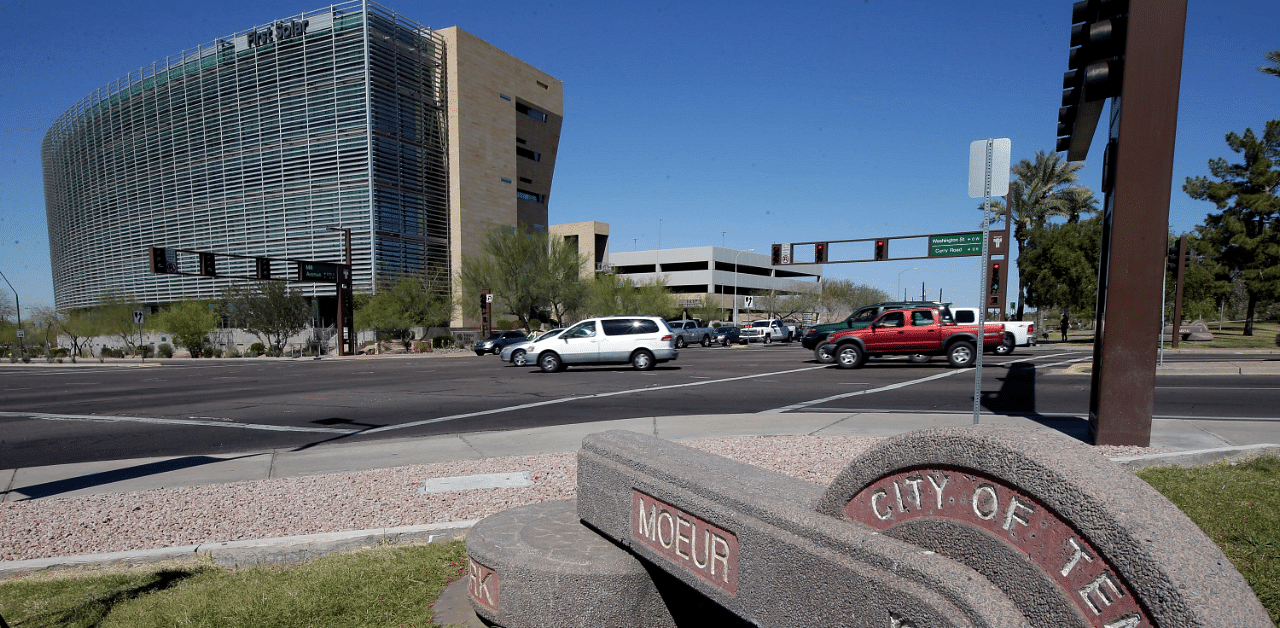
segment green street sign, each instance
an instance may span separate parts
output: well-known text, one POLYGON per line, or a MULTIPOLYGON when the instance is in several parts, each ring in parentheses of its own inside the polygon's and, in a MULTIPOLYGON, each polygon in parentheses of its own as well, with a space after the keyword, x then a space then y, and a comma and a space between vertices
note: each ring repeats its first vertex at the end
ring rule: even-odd
POLYGON ((929 257, 966 256, 982 254, 982 232, 929 236, 929 257))

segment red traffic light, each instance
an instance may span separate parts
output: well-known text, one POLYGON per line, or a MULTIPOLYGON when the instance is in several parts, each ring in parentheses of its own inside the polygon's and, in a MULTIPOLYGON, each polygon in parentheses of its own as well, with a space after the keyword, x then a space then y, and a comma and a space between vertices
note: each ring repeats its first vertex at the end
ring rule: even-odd
POLYGON ((825 263, 827 260, 827 256, 826 243, 819 243, 815 245, 815 263, 825 263))
POLYGON ((875 240, 875 252, 874 259, 877 261, 882 261, 887 260, 887 240, 875 240))

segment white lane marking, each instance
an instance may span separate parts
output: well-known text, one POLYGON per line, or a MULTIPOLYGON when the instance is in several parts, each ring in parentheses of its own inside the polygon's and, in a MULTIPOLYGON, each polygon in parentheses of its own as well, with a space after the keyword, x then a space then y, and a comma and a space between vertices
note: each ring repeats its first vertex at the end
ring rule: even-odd
POLYGON ((1280 390, 1280 388, 1268 387, 1219 387, 1197 386, 1155 386, 1156 389, 1191 390, 1246 390, 1250 391, 1267 390, 1280 390))
MULTIPOLYGON (((760 414, 782 413, 801 409, 828 402, 851 397, 887 391, 948 377, 959 373, 970 372, 968 368, 964 370, 951 370, 928 377, 897 383, 882 387, 851 392, 768 410, 761 411, 760 414)), ((991 366, 1000 366, 1022 362, 1030 362, 1025 359, 1017 359, 1005 362, 991 363, 991 366)), ((1037 364, 1036 367, 1050 366, 1088 359, 1093 359, 1091 357, 1044 365, 1037 364)), ((1059 357, 1071 353, 1063 353, 1033 358, 1035 359, 1059 357)))
POLYGON ((429 424, 521 410, 576 401, 647 392, 713 384, 808 371, 829 368, 829 366, 820 366, 720 379, 650 387, 562 398, 520 405, 442 417, 407 423, 380 427, 365 430, 365 434, 413 427, 429 424))
POLYGON ((211 421, 99 415, 77 415, 19 412, 0 412, 0 418, 27 418, 43 420, 66 421, 115 422, 129 422, 162 425, 181 425, 245 429, 269 431, 309 432, 352 434, 362 430, 327 428, 316 428, 252 424, 230 423, 211 421))
POLYGON ((902 382, 877 388, 851 392, 832 396, 759 412, 761 414, 781 413, 801 409, 815 405, 850 397, 897 389, 958 374, 965 371, 957 370, 952 370, 924 378, 902 382))

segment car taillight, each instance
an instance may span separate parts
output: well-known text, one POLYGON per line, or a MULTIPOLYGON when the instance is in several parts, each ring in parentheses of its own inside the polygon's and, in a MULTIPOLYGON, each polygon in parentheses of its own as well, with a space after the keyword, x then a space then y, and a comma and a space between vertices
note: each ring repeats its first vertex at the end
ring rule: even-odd
POLYGON ((1034 323, 1029 325, 1027 329, 1029 335, 1030 334, 1034 334, 1035 332, 1035 328, 1034 323))
POLYGON ((662 337, 661 340, 665 341, 673 339, 673 335, 669 334, 662 337))

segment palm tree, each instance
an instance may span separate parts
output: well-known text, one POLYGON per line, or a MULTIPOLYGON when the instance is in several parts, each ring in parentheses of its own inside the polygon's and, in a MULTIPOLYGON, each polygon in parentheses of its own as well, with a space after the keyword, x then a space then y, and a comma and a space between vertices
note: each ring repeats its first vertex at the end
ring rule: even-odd
POLYGON ((1082 214, 1091 214, 1098 211, 1098 200, 1088 187, 1071 185, 1061 189, 1056 195, 1056 200, 1058 204, 1057 213, 1067 218, 1067 222, 1073 224, 1079 222, 1082 214))
MULTIPOLYGON (((1073 210, 1077 222, 1082 211, 1097 211, 1092 208, 1096 201, 1090 192, 1087 198, 1073 199, 1079 192, 1065 193, 1066 190, 1083 189, 1073 185, 1078 179, 1077 172, 1084 166, 1083 162, 1066 162, 1060 153, 1037 151, 1034 160, 1023 159, 1011 168, 1012 176, 1007 202, 992 202, 992 208, 998 216, 1010 216, 1013 221, 1013 238, 1018 243, 1019 251, 1023 251, 1029 236, 1028 229, 1043 227, 1050 216, 1066 216, 1070 222, 1073 210)), ((1020 275, 1018 290, 1016 320, 1022 320, 1024 308, 1024 283, 1020 275)))
POLYGON ((1272 65, 1259 67, 1259 71, 1268 74, 1275 76, 1280 77, 1280 51, 1271 51, 1265 54, 1266 58, 1272 65))

